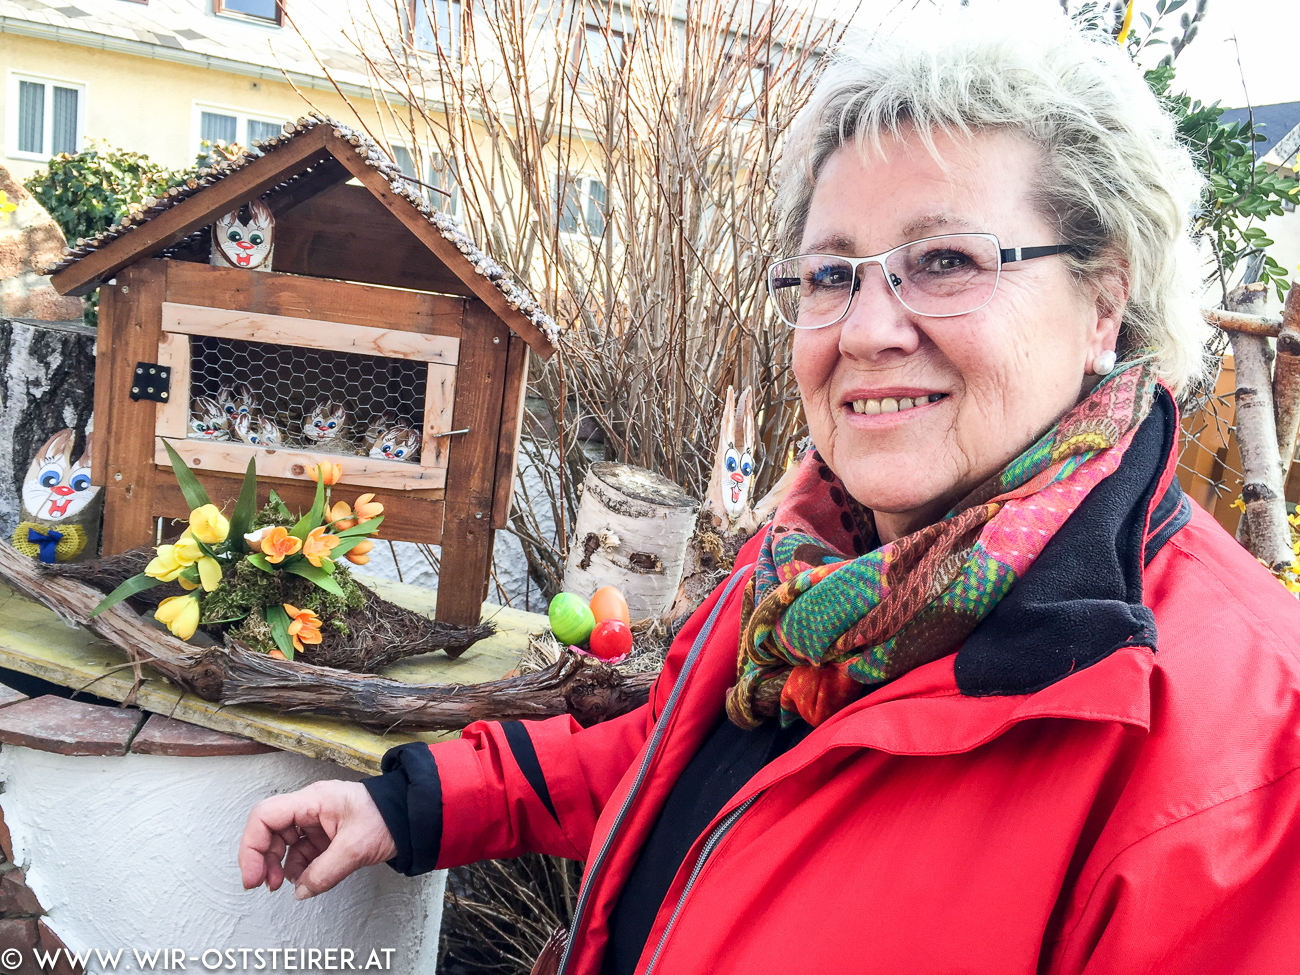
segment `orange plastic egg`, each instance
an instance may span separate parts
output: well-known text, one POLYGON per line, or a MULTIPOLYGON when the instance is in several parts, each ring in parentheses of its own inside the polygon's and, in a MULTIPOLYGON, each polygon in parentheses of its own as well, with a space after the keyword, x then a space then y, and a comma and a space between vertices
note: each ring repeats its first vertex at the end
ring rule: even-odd
POLYGON ((619 620, 626 626, 630 626, 630 615, 628 603, 618 588, 611 586, 606 586, 597 590, 593 595, 590 601, 590 608, 593 616, 597 623, 612 619, 619 620))

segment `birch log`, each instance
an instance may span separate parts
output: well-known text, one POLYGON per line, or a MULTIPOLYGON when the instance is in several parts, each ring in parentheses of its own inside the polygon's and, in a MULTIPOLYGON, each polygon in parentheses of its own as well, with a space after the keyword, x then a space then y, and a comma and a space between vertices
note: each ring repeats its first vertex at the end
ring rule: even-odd
POLYGON ((1251 553, 1273 571, 1280 571, 1293 561, 1283 490, 1282 470, 1277 449, 1277 434, 1274 417, 1268 340, 1261 336, 1232 332, 1230 336, 1233 349, 1236 381, 1236 433, 1243 469, 1245 514, 1246 544, 1251 553))
POLYGON ((660 618, 671 608, 682 575, 687 546, 695 525, 698 504, 681 487, 649 470, 617 463, 606 462, 593 464, 585 479, 563 581, 563 589, 588 600, 599 587, 613 584, 623 592, 633 619, 660 618))
POLYGON ((1300 428, 1300 286, 1293 285, 1288 294, 1276 348, 1277 356, 1274 367, 1273 390, 1275 422, 1278 448, 1284 484, 1295 454, 1297 433, 1300 428))

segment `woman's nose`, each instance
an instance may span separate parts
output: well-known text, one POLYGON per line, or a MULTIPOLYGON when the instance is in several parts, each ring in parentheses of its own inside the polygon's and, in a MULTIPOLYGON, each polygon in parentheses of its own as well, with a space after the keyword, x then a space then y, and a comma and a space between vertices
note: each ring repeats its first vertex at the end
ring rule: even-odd
POLYGON ((912 315, 902 304, 890 288, 886 280, 887 271, 879 264, 865 264, 859 267, 855 287, 848 311, 840 326, 840 351, 846 358, 872 360, 885 353, 894 352, 905 355, 915 352, 920 346, 921 337, 912 315))

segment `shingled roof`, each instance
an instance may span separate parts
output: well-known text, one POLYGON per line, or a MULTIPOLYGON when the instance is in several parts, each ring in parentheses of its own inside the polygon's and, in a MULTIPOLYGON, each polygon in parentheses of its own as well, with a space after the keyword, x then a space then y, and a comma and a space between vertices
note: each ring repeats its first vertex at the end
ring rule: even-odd
POLYGON ((420 185, 406 177, 391 158, 367 135, 326 116, 313 114, 286 125, 280 136, 260 142, 238 157, 198 170, 185 184, 170 188, 165 195, 134 204, 119 222, 94 238, 76 240, 59 262, 46 270, 60 294, 85 294, 137 259, 159 255, 200 232, 217 216, 246 199, 262 196, 275 211, 279 200, 285 210, 353 176, 424 242, 473 295, 485 301, 542 356, 550 356, 561 332, 533 295, 512 279, 505 268, 481 250, 453 217, 436 209, 422 193, 420 185), (455 259, 446 244, 464 259, 455 259))

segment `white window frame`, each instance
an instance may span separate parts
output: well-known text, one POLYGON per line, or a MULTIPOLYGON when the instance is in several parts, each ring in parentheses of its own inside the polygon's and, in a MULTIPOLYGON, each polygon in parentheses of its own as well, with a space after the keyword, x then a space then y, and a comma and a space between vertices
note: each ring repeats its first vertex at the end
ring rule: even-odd
POLYGON ((283 128, 287 120, 283 118, 279 118, 229 106, 195 100, 192 104, 192 136, 191 140, 192 152, 196 155, 202 151, 202 114, 206 112, 236 117, 236 141, 246 148, 251 148, 251 142, 248 138, 248 124, 249 120, 274 124, 278 130, 283 128))
POLYGON ((588 47, 593 41, 593 37, 598 38, 605 49, 602 54, 606 59, 604 67, 616 75, 624 69, 631 41, 631 34, 627 31, 596 23, 586 22, 583 27, 577 53, 577 60, 574 70, 575 85, 583 90, 590 91, 594 89, 595 75, 588 58, 588 47))
MULTIPOLYGON (((570 175, 568 182, 576 187, 578 207, 578 228, 574 230, 558 229, 561 239, 568 241, 600 241, 608 230, 609 221, 608 204, 609 190, 600 179, 594 176, 579 173, 570 175), (588 217, 592 201, 590 186, 594 182, 600 184, 605 190, 606 199, 601 208, 605 225, 599 232, 591 226, 588 217)), ((558 199, 557 222, 563 219, 565 202, 564 198, 558 199)), ((558 178, 556 196, 560 196, 558 178)))
MULTIPOLYGON (((430 49, 419 47, 417 43, 417 19, 429 17, 424 8, 426 0, 407 0, 408 24, 408 44, 412 51, 428 57, 438 57, 438 48, 449 59, 460 58, 463 38, 465 8, 469 0, 447 0, 448 8, 448 30, 451 36, 443 39, 437 28, 436 9, 434 10, 433 35, 434 47, 430 49), (458 8, 453 16, 451 7, 458 8)), ((427 0, 429 4, 435 0, 427 0)), ((420 19, 418 23, 426 23, 420 19)))
POLYGON ((51 150, 53 123, 53 98, 51 89, 56 86, 78 91, 75 151, 80 151, 84 143, 87 106, 87 82, 10 70, 8 74, 6 113, 5 153, 10 158, 46 163, 54 154, 51 150), (19 81, 46 85, 43 126, 42 152, 36 153, 18 150, 19 104, 19 81))

